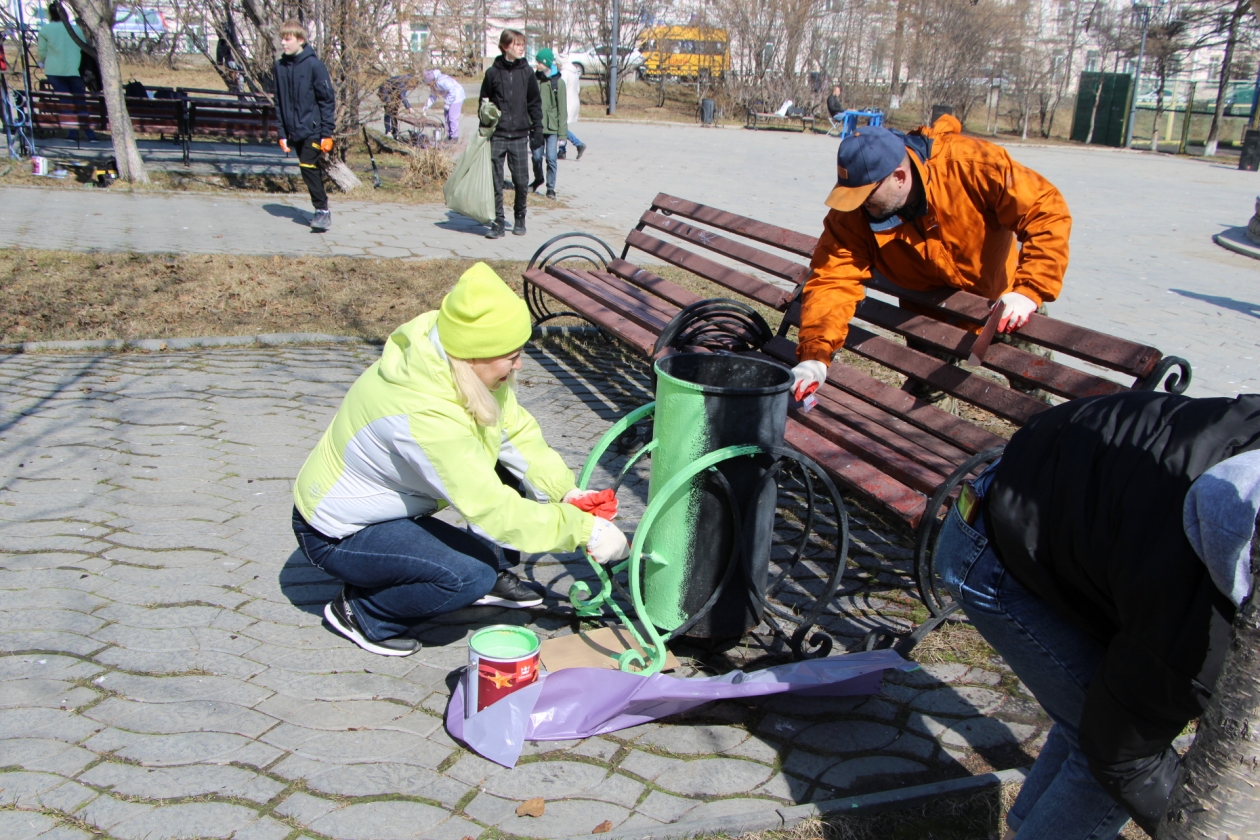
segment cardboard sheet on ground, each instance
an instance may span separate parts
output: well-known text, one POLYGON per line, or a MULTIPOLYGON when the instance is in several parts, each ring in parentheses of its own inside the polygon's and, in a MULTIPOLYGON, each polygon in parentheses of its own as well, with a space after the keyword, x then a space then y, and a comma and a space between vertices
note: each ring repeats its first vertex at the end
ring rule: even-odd
POLYGON ((571 668, 542 675, 535 683, 500 700, 469 719, 464 718, 463 680, 457 685, 446 710, 446 726, 449 734, 486 758, 510 768, 517 762, 525 741, 581 739, 622 729, 683 712, 712 701, 794 692, 812 696, 842 696, 877 693, 881 685, 883 670, 909 670, 919 667, 890 650, 877 650, 803 661, 747 673, 736 671, 719 676, 684 679, 663 674, 644 676, 599 668, 571 668))
MULTIPOLYGON (((544 670, 550 672, 577 667, 600 668, 614 670, 618 668, 616 657, 632 647, 642 655, 643 651, 626 627, 615 625, 576 634, 555 637, 541 642, 540 656, 544 670)), ((667 651, 666 660, 662 670, 666 672, 677 669, 680 663, 672 653, 667 651)))

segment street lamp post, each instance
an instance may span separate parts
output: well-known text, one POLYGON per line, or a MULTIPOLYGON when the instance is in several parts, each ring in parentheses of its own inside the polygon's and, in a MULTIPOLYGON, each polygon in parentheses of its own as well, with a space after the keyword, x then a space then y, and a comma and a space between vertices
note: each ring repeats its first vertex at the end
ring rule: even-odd
POLYGON ((1142 34, 1138 59, 1134 77, 1134 82, 1132 94, 1132 102, 1127 125, 1125 147, 1129 149, 1132 145, 1138 102, 1138 90, 1151 11, 1150 7, 1140 3, 1135 3, 1132 8, 1135 16, 1141 19, 1142 34))
POLYGON ((612 29, 608 73, 609 82, 608 115, 614 115, 616 111, 617 83, 617 75, 620 13, 619 6, 619 0, 613 0, 613 12, 612 29))

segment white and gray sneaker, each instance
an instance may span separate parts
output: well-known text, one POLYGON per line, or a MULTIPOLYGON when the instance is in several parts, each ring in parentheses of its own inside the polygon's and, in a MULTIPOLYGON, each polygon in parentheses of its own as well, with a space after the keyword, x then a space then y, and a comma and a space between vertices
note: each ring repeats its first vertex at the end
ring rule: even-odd
POLYGON ((390 656, 408 656, 419 650, 421 646, 417 640, 407 637, 400 636, 378 641, 369 640, 362 631, 346 598, 344 588, 336 598, 327 604, 324 610, 324 616, 333 629, 349 639, 363 649, 376 654, 390 656))
POLYGON ((311 221, 310 226, 313 231, 325 231, 331 228, 331 212, 326 209, 322 210, 317 210, 311 221))

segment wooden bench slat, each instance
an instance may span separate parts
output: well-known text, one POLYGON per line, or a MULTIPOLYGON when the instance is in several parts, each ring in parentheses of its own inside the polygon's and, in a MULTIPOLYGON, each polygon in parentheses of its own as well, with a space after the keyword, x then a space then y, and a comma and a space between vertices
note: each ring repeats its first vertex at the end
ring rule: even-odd
POLYGON ((662 231, 689 242, 796 284, 802 283, 810 271, 807 266, 785 259, 731 239, 703 228, 696 227, 680 219, 674 218, 649 210, 640 217, 640 224, 662 231))
MULTIPOLYGON (((1069 399, 1117 393, 1128 390, 1125 386, 1107 379, 1073 369, 999 342, 995 339, 985 356, 983 365, 1005 375, 1012 375, 1036 382, 1042 388, 1069 399)), ((924 315, 920 315, 878 300, 868 298, 859 303, 855 314, 866 321, 906 336, 913 337, 961 358, 966 358, 974 338, 970 332, 924 315)))
POLYGON ((629 245, 753 299, 778 310, 785 308, 790 298, 790 293, 731 268, 635 229, 628 235, 626 241, 629 245))
MULTIPOLYGON (((891 414, 972 454, 1004 444, 1004 439, 894 387, 881 382, 847 365, 834 363, 828 370, 828 385, 851 394, 891 414)), ((762 351, 787 364, 796 364, 795 345, 786 338, 776 337, 765 345, 762 351)))
POLYGON ((833 443, 789 416, 786 426, 785 441, 826 469, 838 482, 881 506, 895 517, 909 523, 910 527, 917 527, 926 506, 926 497, 883 473, 856 455, 833 443))
POLYGON ((547 273, 588 296, 601 301, 605 306, 650 332, 660 334, 676 312, 661 311, 655 306, 626 293, 600 278, 594 277, 588 272, 569 269, 554 265, 548 266, 547 273))
POLYGON ((808 258, 812 257, 817 244, 817 238, 784 228, 680 198, 664 193, 659 193, 652 202, 652 208, 697 221, 728 232, 808 258))
POLYGON ((1021 424, 1050 406, 1045 403, 954 366, 886 339, 855 325, 851 325, 846 345, 851 351, 871 359, 897 371, 925 382, 931 386, 953 396, 958 397, 1008 420, 1021 424))
POLYGON ((681 308, 697 303, 705 299, 700 296, 687 290, 647 270, 620 259, 616 259, 609 263, 609 270, 617 276, 652 293, 681 308))
POLYGON ((820 390, 817 394, 819 404, 809 412, 793 411, 791 416, 825 437, 879 467, 881 471, 925 494, 929 494, 942 483, 955 466, 906 440, 881 428, 858 413, 849 410, 820 390), (923 460, 932 460, 932 464, 924 464, 923 460))
POLYGON ((870 404, 848 392, 827 384, 817 392, 819 400, 837 404, 847 411, 859 416, 864 424, 871 424, 870 429, 880 428, 891 432, 896 436, 894 446, 925 465, 935 470, 946 469, 946 474, 969 457, 971 453, 911 424, 885 409, 870 404), (900 441, 906 441, 903 449, 900 441))
MULTIPOLYGON (((1067 323, 1051 317, 1034 314, 1018 334, 1026 340, 1107 368, 1140 378, 1148 376, 1163 356, 1158 349, 1067 323)), ((876 276, 866 283, 867 287, 921 306, 939 310, 981 325, 986 322, 991 304, 983 297, 958 290, 914 291, 898 287, 882 276, 876 276)))
POLYGON ((646 357, 650 356, 655 343, 655 335, 614 312, 602 303, 538 269, 528 269, 524 275, 525 279, 536 285, 542 290, 582 316, 612 333, 646 357))

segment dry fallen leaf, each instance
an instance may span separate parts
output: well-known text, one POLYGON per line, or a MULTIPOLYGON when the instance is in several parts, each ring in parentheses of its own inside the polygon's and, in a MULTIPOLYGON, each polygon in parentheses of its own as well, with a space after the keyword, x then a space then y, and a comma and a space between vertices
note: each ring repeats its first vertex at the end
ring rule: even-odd
POLYGON ((592 834, 598 834, 610 832, 613 827, 613 824, 611 820, 605 820, 593 829, 592 834))
POLYGON ((541 797, 536 797, 523 802, 516 810, 516 814, 520 816, 542 817, 545 811, 545 800, 541 797))

